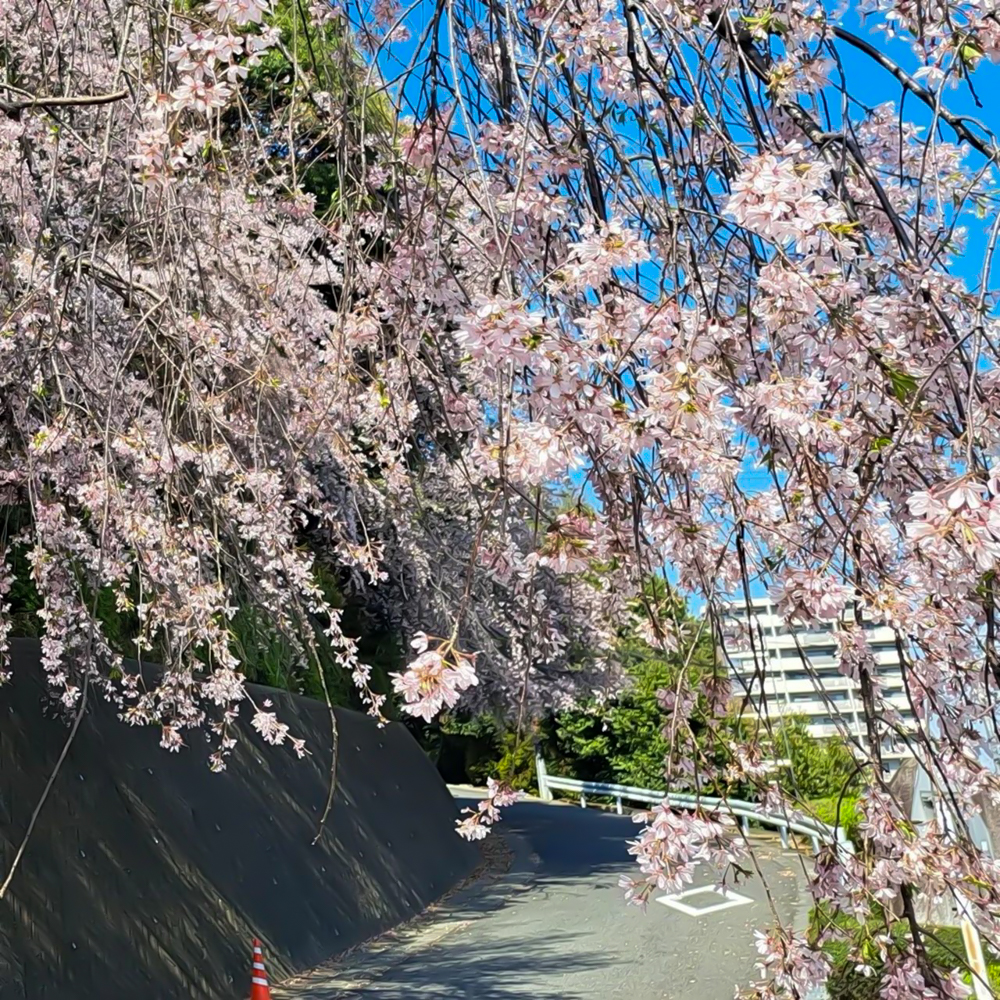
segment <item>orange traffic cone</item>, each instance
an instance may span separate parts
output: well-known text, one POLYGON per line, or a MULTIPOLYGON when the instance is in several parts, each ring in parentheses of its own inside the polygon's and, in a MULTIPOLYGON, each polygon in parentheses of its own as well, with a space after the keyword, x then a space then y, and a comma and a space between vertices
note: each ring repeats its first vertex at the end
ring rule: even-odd
POLYGON ((253 945, 252 982, 250 1000, 271 1000, 271 997, 260 941, 254 937, 253 945))

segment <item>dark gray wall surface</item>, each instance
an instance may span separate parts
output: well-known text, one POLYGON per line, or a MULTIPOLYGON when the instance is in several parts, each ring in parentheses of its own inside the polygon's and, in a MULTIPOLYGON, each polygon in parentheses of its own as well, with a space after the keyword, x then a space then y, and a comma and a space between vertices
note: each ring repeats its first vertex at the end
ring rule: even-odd
MULTIPOLYGON (((129 727, 116 719, 113 707, 94 697, 38 822, 8 894, 0 904, 0 1000, 135 1000, 236 1000, 249 994, 250 939, 261 937, 272 981, 309 968, 417 913, 472 870, 479 853, 454 834, 455 805, 437 773, 408 732, 397 724, 381 730, 364 715, 337 709, 340 747, 334 805, 318 844, 312 845, 328 795, 332 742, 329 712, 321 703, 251 685, 253 699, 272 698, 278 717, 306 742, 312 756, 300 761, 288 747, 267 747, 251 729, 245 705, 239 743, 222 775, 208 770, 209 745, 202 732, 187 733, 189 746, 176 755, 160 749, 158 730, 129 727)), ((0 878, 5 876, 68 733, 65 722, 42 716, 44 689, 37 641, 13 641, 13 680, 0 690, 0 878)))

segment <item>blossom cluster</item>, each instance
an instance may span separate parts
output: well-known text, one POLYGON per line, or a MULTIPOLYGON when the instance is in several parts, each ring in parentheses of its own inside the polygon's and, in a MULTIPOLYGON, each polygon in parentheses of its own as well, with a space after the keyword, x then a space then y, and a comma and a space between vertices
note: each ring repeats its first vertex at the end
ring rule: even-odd
MULTIPOLYGON (((294 33, 279 0, 213 0, 160 22, 117 0, 99 5, 6 0, 4 58, 17 68, 0 113, 0 447, 0 501, 11 513, 0 556, 0 655, 21 603, 37 612, 49 685, 68 711, 94 689, 115 700, 126 723, 159 725, 168 750, 208 725, 221 768, 248 700, 234 622, 244 610, 260 622, 259 641, 284 644, 293 676, 319 667, 343 670, 375 717, 386 703, 334 591, 346 593, 372 621, 415 642, 413 659, 391 681, 405 712, 426 720, 446 709, 495 709, 517 720, 620 686, 619 629, 659 576, 704 620, 689 630, 655 607, 642 628, 651 645, 678 655, 694 627, 710 632, 719 662, 663 694, 668 791, 737 779, 792 810, 766 772, 765 717, 734 743, 718 723, 733 706, 765 716, 768 665, 751 607, 736 638, 729 602, 768 592, 791 627, 831 628, 840 671, 858 685, 865 853, 818 864, 815 900, 865 921, 878 905, 961 894, 988 940, 1000 941, 998 873, 963 828, 1000 792, 997 726, 1000 415, 1000 342, 993 265, 997 140, 952 107, 950 84, 967 83, 1000 48, 995 12, 977 1, 868 3, 862 28, 814 0, 733 6, 690 0, 570 5, 544 0, 508 12, 494 35, 465 0, 413 13, 451 31, 453 81, 408 79, 387 99, 381 54, 405 30, 406 8, 379 0, 358 20, 348 6, 296 5, 294 33), (883 788, 884 750, 908 750, 955 814, 957 832, 910 825, 883 788), (890 628, 913 720, 902 719, 866 626, 890 628), (108 640, 108 605, 135 626, 128 653, 165 664, 155 685, 108 640), (729 682, 727 655, 738 643, 756 653, 754 675, 729 682), (880 91, 850 69, 858 58, 889 72, 880 91), (372 64, 340 47, 356 37, 372 64), (688 713, 704 716, 696 740, 688 713)), ((641 869, 630 896, 683 885, 702 864, 728 879, 750 849, 719 815, 655 809, 632 847, 641 869)), ((763 996, 796 996, 824 974, 816 950, 779 927, 762 938, 763 996)), ((916 946, 919 925, 880 956, 883 993, 907 1000, 945 989, 916 946)), ((296 747, 278 713, 253 705, 251 723, 265 739, 296 747)), ((495 787, 464 830, 477 838, 491 825, 507 793, 495 787)), ((436 52, 415 53, 411 72, 449 73, 436 52)), ((445 34, 420 27, 416 48, 445 34)))
POLYGON ((458 834, 469 841, 476 841, 485 838, 494 824, 500 820, 500 809, 514 804, 520 797, 520 793, 490 777, 487 782, 487 798, 478 802, 475 808, 468 807, 462 810, 463 819, 459 819, 456 824, 458 834))
POLYGON ((697 867, 702 864, 716 873, 718 883, 723 889, 728 869, 747 857, 747 849, 740 839, 732 836, 734 821, 726 814, 693 813, 672 809, 668 800, 650 812, 636 813, 633 817, 634 822, 645 824, 638 838, 630 844, 629 851, 636 859, 643 878, 637 880, 624 875, 621 881, 627 900, 638 905, 644 905, 653 889, 676 893, 692 882, 697 867))
POLYGON ((411 643, 418 655, 408 665, 404 672, 392 674, 394 690, 402 695, 404 711, 430 722, 445 708, 454 707, 465 690, 478 683, 474 665, 475 654, 463 653, 455 649, 453 643, 442 641, 433 649, 429 648, 430 639, 424 632, 418 632, 411 643))

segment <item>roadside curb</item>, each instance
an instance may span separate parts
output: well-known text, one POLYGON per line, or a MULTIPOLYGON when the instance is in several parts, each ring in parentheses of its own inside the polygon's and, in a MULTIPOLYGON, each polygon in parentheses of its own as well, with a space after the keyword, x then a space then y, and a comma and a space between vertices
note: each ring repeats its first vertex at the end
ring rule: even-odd
POLYGON ((274 1000, 356 1000, 362 996, 362 991, 394 968, 455 932, 469 926, 483 915, 502 906, 512 897, 529 890, 535 881, 539 859, 527 839, 516 834, 493 834, 482 845, 484 860, 466 880, 411 920, 313 970, 293 978, 272 989, 274 1000))

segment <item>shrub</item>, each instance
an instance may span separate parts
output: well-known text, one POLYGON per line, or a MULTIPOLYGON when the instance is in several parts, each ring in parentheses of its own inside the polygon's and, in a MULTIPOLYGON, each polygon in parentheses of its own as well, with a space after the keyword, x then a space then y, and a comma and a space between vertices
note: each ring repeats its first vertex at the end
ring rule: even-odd
POLYGON ((509 784, 516 789, 524 791, 535 791, 537 787, 533 742, 530 737, 518 740, 516 734, 508 732, 497 738, 499 756, 482 759, 468 768, 469 777, 477 784, 485 785, 487 778, 494 777, 509 784))
POLYGON ((837 795, 808 800, 809 812, 818 820, 831 826, 840 826, 856 847, 860 847, 862 838, 858 827, 862 817, 858 807, 858 798, 851 796, 842 796, 837 795))
POLYGON ((877 974, 867 976, 857 971, 853 962, 845 961, 835 966, 826 984, 829 1000, 881 1000, 881 976, 877 974))
POLYGON ((802 799, 837 797, 856 786, 858 779, 858 765, 847 743, 841 737, 817 738, 810 735, 805 717, 788 716, 774 730, 774 755, 789 760, 791 765, 779 771, 779 780, 782 786, 802 799))
MULTIPOLYGON (((832 970, 826 984, 829 1000, 881 1000, 882 975, 876 963, 872 961, 875 971, 873 975, 867 977, 856 970, 856 962, 850 958, 852 942, 857 943, 871 934, 884 932, 884 912, 876 912, 867 928, 863 927, 847 914, 814 907, 810 915, 810 935, 816 935, 824 928, 837 927, 842 936, 824 942, 823 949, 831 963, 832 970)), ((967 985, 971 985, 971 975, 967 970, 965 953, 961 930, 956 927, 926 927, 924 941, 928 957, 934 966, 946 974, 954 969, 965 970, 961 976, 967 985)), ((1000 997, 1000 957, 990 952, 986 952, 987 966, 991 989, 1000 997)), ((909 931, 906 921, 895 921, 890 928, 890 933, 898 949, 904 950, 909 931)))

